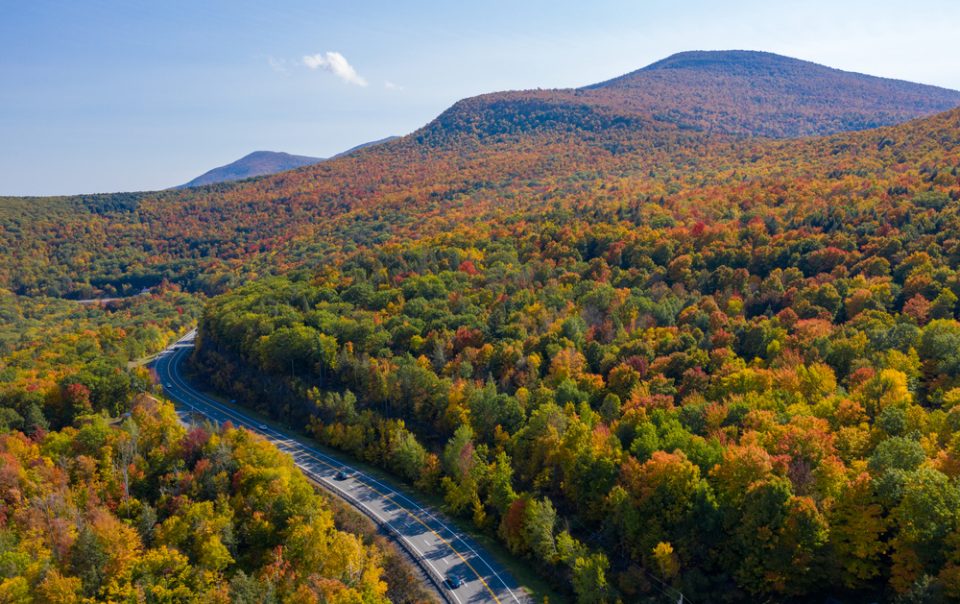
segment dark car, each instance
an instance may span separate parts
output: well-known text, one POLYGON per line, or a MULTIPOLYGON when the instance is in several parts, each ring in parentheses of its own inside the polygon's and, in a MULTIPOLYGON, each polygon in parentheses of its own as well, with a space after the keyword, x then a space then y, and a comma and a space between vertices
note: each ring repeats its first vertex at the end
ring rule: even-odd
POLYGON ((452 589, 456 589, 463 585, 464 582, 463 579, 456 575, 451 575, 447 576, 445 581, 448 587, 452 589))
POLYGON ((342 470, 339 470, 335 475, 335 479, 339 481, 345 480, 348 478, 348 474, 342 470))

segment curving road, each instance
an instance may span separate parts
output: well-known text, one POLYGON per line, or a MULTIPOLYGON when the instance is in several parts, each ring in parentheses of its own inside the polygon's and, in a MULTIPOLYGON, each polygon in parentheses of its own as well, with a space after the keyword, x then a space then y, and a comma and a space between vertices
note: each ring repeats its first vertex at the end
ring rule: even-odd
POLYGON ((430 578, 438 592, 448 602, 459 604, 490 602, 498 604, 528 604, 532 601, 520 588, 509 572, 491 558, 475 541, 460 533, 438 513, 420 504, 381 481, 352 469, 348 457, 321 452, 297 439, 263 424, 239 411, 224 405, 191 386, 182 375, 180 365, 193 349, 196 332, 192 331, 155 358, 152 364, 168 397, 189 413, 198 413, 218 423, 229 421, 259 434, 290 455, 305 475, 365 514, 390 533, 430 578))

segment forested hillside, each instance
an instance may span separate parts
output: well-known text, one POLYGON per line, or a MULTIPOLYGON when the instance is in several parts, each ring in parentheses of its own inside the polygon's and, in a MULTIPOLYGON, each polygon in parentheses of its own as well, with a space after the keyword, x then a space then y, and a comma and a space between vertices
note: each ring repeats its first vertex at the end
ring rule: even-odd
POLYGON ((675 120, 687 127, 744 135, 758 135, 778 138, 829 134, 895 124, 919 116, 928 115, 956 107, 959 99, 956 91, 844 71, 770 53, 750 51, 694 51, 678 53, 629 74, 585 88, 590 91, 617 94, 627 104, 654 107, 661 119, 675 120))
POLYGON ((151 294, 108 303, 81 305, 74 301, 17 296, 0 290, 0 430, 20 430, 30 435, 71 425, 80 417, 103 412, 115 417, 129 410, 134 398, 150 387, 150 376, 145 368, 128 369, 128 364, 158 352, 197 321, 202 301, 197 297, 185 294, 172 287, 164 287, 151 294))
POLYGON ((139 397, 151 387, 148 371, 127 364, 160 349, 199 319, 199 345, 192 363, 195 379, 442 497, 448 510, 500 541, 578 602, 661 602, 681 591, 689 601, 951 601, 960 598, 960 213, 960 109, 906 122, 959 104, 960 93, 853 74, 763 53, 682 53, 617 79, 577 90, 495 93, 461 101, 414 134, 287 174, 187 190, 69 197, 0 199, 0 446, 2 588, 10 600, 181 600, 378 602, 385 598, 379 553, 332 527, 327 509, 277 451, 242 431, 182 430, 167 407, 139 397), (107 304, 80 305, 75 299, 117 297, 107 304))
POLYGON ((738 143, 749 137, 824 134, 897 123, 960 105, 960 92, 840 71, 763 52, 682 53, 623 77, 583 89, 508 92, 463 99, 419 131, 305 169, 237 184, 224 183, 180 191, 52 198, 0 198, 0 286, 19 294, 81 297, 134 293, 167 279, 186 289, 215 295, 264 272, 279 272, 351 246, 421 236, 485 214, 489 208, 517 207, 551 198, 556 191, 574 192, 630 174, 645 193, 658 196, 673 189, 673 180, 708 174, 739 151, 738 143))
POLYGON ((182 428, 170 405, 143 396, 125 421, 114 425, 93 414, 74 426, 29 438, 17 432, 0 435, 0 555, 3 559, 0 600, 21 603, 118 602, 370 602, 387 602, 381 551, 334 527, 333 514, 288 457, 243 429, 182 428))
POLYGON ((210 301, 202 319, 196 369, 218 388, 293 425, 309 424, 312 434, 444 496, 448 506, 532 561, 584 602, 659 600, 661 581, 679 588, 693 601, 804 601, 831 596, 867 601, 903 595, 960 598, 960 489, 956 447, 960 393, 957 252, 960 188, 960 110, 900 126, 801 142, 739 144, 705 158, 652 196, 646 171, 589 180, 590 186, 548 188, 537 203, 499 208, 496 221, 472 220, 446 233, 359 248, 341 261, 256 282, 210 301))

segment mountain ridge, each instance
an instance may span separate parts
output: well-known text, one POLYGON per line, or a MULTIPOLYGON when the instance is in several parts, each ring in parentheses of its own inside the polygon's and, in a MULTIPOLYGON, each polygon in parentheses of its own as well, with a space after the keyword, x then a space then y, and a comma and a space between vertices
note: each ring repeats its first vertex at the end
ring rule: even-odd
POLYGON ((230 182, 252 177, 269 175, 314 164, 322 161, 326 158, 296 155, 280 152, 259 150, 252 152, 233 162, 211 169, 188 182, 173 188, 179 189, 188 188, 224 182, 230 182))
MULTIPOLYGON (((485 95, 462 100, 415 133, 302 169, 193 192, 186 190, 52 198, 41 204, 22 198, 7 198, 0 206, 16 220, 26 214, 58 213, 58 223, 93 214, 124 222, 126 214, 159 225, 176 223, 198 232, 209 257, 199 263, 212 268, 220 261, 236 262, 289 245, 292 240, 310 241, 320 231, 361 242, 441 228, 450 215, 462 220, 486 210, 490 196, 500 189, 524 189, 528 194, 500 199, 498 207, 516 207, 528 195, 540 195, 535 182, 576 183, 590 174, 643 176, 645 194, 663 195, 675 188, 661 178, 680 178, 686 166, 714 164, 716 169, 735 164, 750 165, 749 156, 774 149, 765 139, 725 132, 721 114, 703 114, 698 122, 681 113, 617 111, 587 91, 567 90, 559 101, 551 91, 485 95), (365 219, 399 211, 407 217, 373 232, 362 227, 365 219), (449 209, 452 200, 472 205, 469 212, 449 209)), ((163 279, 181 280, 197 273, 175 259, 193 244, 162 228, 147 237, 163 255, 142 254, 143 268, 124 268, 104 260, 102 271, 88 282, 71 277, 86 270, 72 259, 75 236, 57 231, 36 232, 34 245, 42 248, 35 254, 22 248, 16 228, 0 234, 12 255, 10 266, 24 266, 38 258, 58 257, 63 266, 64 275, 35 270, 0 275, 0 285, 21 294, 39 293, 84 297, 154 286, 163 279)), ((191 276, 187 288, 217 291, 224 286, 191 276)), ((918 121, 908 132, 927 132, 935 123, 918 121)), ((140 246, 144 233, 132 231, 127 245, 140 246)), ((896 138, 897 131, 875 135, 896 138)), ((786 140, 786 147, 801 144, 786 140)))
POLYGON ((579 88, 496 92, 460 100, 423 129, 425 133, 436 136, 446 131, 498 135, 532 131, 592 131, 584 124, 654 133, 671 124, 680 129, 738 136, 760 136, 784 139, 887 126, 960 106, 960 91, 840 70, 778 54, 753 51, 691 51, 671 56, 621 76, 579 88))
POLYGON ((403 137, 400 136, 392 135, 383 138, 359 144, 344 151, 331 156, 329 159, 335 159, 347 156, 359 151, 394 141, 403 137))
POLYGON ((397 136, 390 136, 360 144, 327 158, 296 155, 283 152, 265 151, 261 150, 252 152, 233 162, 210 170, 187 183, 172 188, 182 189, 215 184, 232 182, 245 179, 271 175, 312 165, 332 159, 340 158, 370 147, 375 146, 401 138, 397 136))
MULTIPOLYGON (((76 464, 60 468, 44 458, 6 473, 8 519, 46 518, 56 498, 29 497, 37 511, 18 512, 19 493, 55 493, 71 477, 73 520, 17 551, 25 561, 62 540, 66 572, 103 559, 87 531, 120 528, 199 559, 197 550, 241 563, 251 547, 278 572, 248 570, 289 583, 334 550, 303 546, 317 538, 295 514, 262 517, 282 533, 231 520, 290 496, 260 487, 278 474, 232 466, 217 446, 244 453, 244 443, 194 430, 176 440, 123 424, 116 440, 103 441, 101 412, 119 415, 114 393, 133 396, 147 374, 120 371, 200 317, 192 369, 213 391, 405 479, 501 544, 578 602, 653 602, 670 590, 688 602, 953 601, 960 592, 960 321, 960 106, 930 115, 931 105, 903 103, 921 92, 784 58, 708 56, 705 78, 700 54, 679 58, 606 89, 499 93, 464 100, 412 135, 302 169, 201 189, 40 200, 0 199, 0 287, 13 292, 0 297, 0 420, 36 434, 11 442, 9 459, 30 450, 72 452, 76 464), (80 307, 42 296, 137 292, 144 286, 152 292, 105 308, 80 307), (228 530, 203 529, 212 541, 192 544, 181 529, 195 523, 194 492, 228 530), (87 491, 117 510, 116 521, 104 525, 80 508, 87 491), (254 495, 212 501, 231 474, 254 495), (19 479, 46 467, 55 469, 44 492, 19 479), (72 431, 44 437, 44 417, 72 431), (34 327, 49 306, 46 326, 64 324, 63 335, 34 327), (66 353, 76 368, 61 372, 66 353), (882 98, 863 97, 874 86, 882 98)), ((76 585, 104 575, 90 564, 76 585)), ((123 576, 162 575, 153 564, 123 576)), ((148 427, 156 412, 133 415, 148 427)))

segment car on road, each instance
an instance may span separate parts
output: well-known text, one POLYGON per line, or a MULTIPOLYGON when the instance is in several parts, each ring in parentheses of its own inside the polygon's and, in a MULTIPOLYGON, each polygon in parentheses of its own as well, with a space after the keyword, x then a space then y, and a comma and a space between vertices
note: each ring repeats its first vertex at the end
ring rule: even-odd
POLYGON ((335 479, 339 481, 345 480, 354 476, 354 472, 347 470, 339 470, 335 475, 335 479))
POLYGON ((456 575, 452 574, 446 577, 445 582, 450 589, 456 589, 463 585, 464 582, 462 578, 456 575))
POLYGON ((265 424, 259 424, 257 427, 259 430, 264 431, 268 429, 268 426, 265 424))
POLYGON ((174 386, 170 383, 166 383, 165 386, 168 389, 172 389, 173 387, 174 386))

